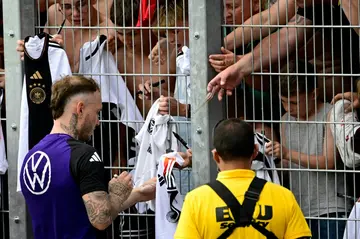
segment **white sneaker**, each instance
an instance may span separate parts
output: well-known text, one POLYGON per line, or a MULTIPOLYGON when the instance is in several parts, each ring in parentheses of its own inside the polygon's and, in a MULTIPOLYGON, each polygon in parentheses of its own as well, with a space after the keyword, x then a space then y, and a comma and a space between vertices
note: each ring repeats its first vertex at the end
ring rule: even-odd
POLYGON ((350 140, 356 130, 360 128, 360 125, 355 125, 354 122, 359 122, 359 120, 356 111, 347 113, 344 113, 344 108, 352 103, 347 100, 340 100, 335 103, 334 107, 330 110, 330 117, 329 122, 344 122, 344 124, 330 124, 330 128, 336 144, 337 148, 345 166, 352 168, 360 166, 360 155, 356 153, 352 150, 352 141, 350 140))

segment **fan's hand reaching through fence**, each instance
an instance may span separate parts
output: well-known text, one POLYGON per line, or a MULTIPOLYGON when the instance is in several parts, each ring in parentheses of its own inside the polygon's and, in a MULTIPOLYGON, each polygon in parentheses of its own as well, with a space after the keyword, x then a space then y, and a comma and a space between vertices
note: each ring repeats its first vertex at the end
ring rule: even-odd
POLYGON ((345 113, 351 112, 354 109, 360 108, 360 103, 359 98, 357 93, 353 92, 344 92, 346 93, 341 93, 336 95, 333 99, 331 103, 331 104, 335 104, 337 101, 345 99, 350 101, 353 103, 349 105, 344 109, 345 113))
MULTIPOLYGON (((0 88, 5 89, 5 74, 0 74, 0 88)), ((0 67, 0 72, 3 73, 5 73, 5 70, 1 68, 0 67)))
POLYGON ((143 202, 147 201, 152 200, 155 198, 156 192, 156 177, 155 177, 151 179, 150 179, 144 183, 144 184, 137 188, 135 190, 138 192, 140 200, 138 200, 143 202))
POLYGON ((177 167, 181 169, 188 168, 186 167, 191 167, 192 165, 192 151, 193 150, 189 149, 185 152, 179 152, 179 154, 184 160, 184 162, 182 166, 181 167, 176 164, 176 168, 177 167))
POLYGON ((156 81, 152 81, 148 80, 143 83, 145 84, 139 84, 138 87, 139 92, 142 92, 138 94, 140 99, 143 99, 143 95, 146 100, 149 100, 152 94, 153 99, 157 99, 161 96, 159 95, 168 96, 168 91, 160 85, 155 86, 155 87, 151 85, 157 84, 156 83, 156 81), (161 86, 161 90, 160 88, 161 86))
POLYGON ((151 51, 150 55, 147 57, 156 65, 164 65, 168 56, 169 55, 170 56, 175 47, 175 45, 168 42, 167 38, 164 38, 157 42, 157 43, 153 48, 151 51), (169 49, 169 54, 168 53, 167 55, 167 49, 169 49))
POLYGON ((233 95, 232 94, 232 92, 236 87, 236 86, 240 84, 242 79, 245 76, 240 72, 239 72, 237 68, 237 64, 234 64, 223 71, 221 72, 210 81, 207 87, 208 92, 212 92, 213 94, 218 93, 218 98, 221 102, 225 94, 229 96, 233 95))
POLYGON ((159 102, 159 113, 163 115, 169 114, 175 116, 186 116, 187 112, 187 106, 188 105, 179 103, 174 97, 167 97, 161 96, 159 102))
POLYGON ((288 150, 278 142, 274 141, 270 141, 272 142, 266 143, 265 148, 265 154, 272 156, 276 158, 283 159, 287 159, 288 157, 288 150))
POLYGON ((121 42, 116 36, 112 35, 109 35, 108 38, 108 51, 112 53, 114 55, 118 52, 116 51, 119 46, 123 44, 121 42))
POLYGON ((221 50, 222 54, 214 54, 209 56, 209 62, 216 72, 220 72, 224 70, 235 63, 241 59, 241 56, 235 56, 234 53, 222 47, 221 50))

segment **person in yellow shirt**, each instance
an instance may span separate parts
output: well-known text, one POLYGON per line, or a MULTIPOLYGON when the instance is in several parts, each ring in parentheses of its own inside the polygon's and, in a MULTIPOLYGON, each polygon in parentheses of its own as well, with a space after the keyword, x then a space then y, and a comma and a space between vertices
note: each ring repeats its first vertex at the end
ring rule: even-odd
POLYGON ((286 188, 255 177, 255 173, 250 170, 251 162, 257 155, 258 149, 254 142, 254 133, 251 125, 239 119, 227 119, 219 122, 213 131, 214 146, 213 157, 220 171, 216 181, 200 187, 188 193, 185 199, 180 218, 174 238, 179 239, 185 239, 246 238, 252 239, 275 238, 294 239, 311 237, 311 232, 293 194, 286 188))

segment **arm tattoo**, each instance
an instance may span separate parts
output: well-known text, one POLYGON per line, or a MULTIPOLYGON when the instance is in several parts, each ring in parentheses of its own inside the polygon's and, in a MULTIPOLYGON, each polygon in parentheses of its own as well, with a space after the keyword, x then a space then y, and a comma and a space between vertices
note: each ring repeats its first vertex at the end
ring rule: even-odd
POLYGON ((83 200, 87 211, 88 217, 92 225, 101 225, 105 228, 111 224, 114 219, 118 216, 119 212, 125 209, 123 207, 124 203, 129 197, 131 193, 132 189, 120 183, 112 183, 109 191, 109 194, 103 191, 97 191, 89 193, 83 196, 83 200))
POLYGON ((115 196, 119 198, 117 200, 122 202, 126 201, 126 200, 129 196, 132 190, 132 188, 131 188, 125 184, 121 182, 115 182, 117 183, 110 182, 109 185, 109 193, 114 195, 115 196))
POLYGON ((90 221, 92 225, 98 225, 100 224, 105 226, 105 228, 112 223, 113 218, 112 217, 110 199, 109 201, 109 196, 106 192, 102 191, 98 191, 87 194, 86 193, 86 198, 84 198, 84 202, 87 212, 90 221))
POLYGON ((128 207, 123 204, 126 202, 130 195, 133 189, 121 183, 114 183, 110 184, 109 182, 109 192, 111 204, 116 208, 114 212, 113 213, 113 219, 114 217, 115 219, 119 212, 124 210, 128 207))
POLYGON ((77 129, 78 119, 78 115, 77 115, 74 113, 73 113, 69 122, 69 126, 67 126, 63 124, 61 124, 61 128, 66 132, 73 137, 73 138, 78 139, 79 134, 77 129))

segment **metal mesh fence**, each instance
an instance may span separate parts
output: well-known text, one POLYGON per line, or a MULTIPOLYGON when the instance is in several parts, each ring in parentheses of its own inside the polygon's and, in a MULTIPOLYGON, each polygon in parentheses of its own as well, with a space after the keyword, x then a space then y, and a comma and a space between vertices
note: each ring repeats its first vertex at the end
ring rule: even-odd
POLYGON ((336 94, 348 92, 356 92, 356 84, 359 62, 358 36, 355 25, 351 27, 346 14, 348 10, 340 2, 302 1, 256 1, 225 1, 225 45, 240 56, 236 61, 237 70, 243 79, 241 86, 237 88, 234 96, 229 98, 227 103, 228 115, 242 117, 253 124, 255 131, 261 132, 272 141, 272 148, 268 152, 280 160, 277 165, 281 183, 293 192, 309 224, 314 238, 342 238, 348 216, 358 196, 355 180, 357 176, 355 161, 357 157, 355 141, 351 139, 357 131, 358 125, 356 109, 344 114, 344 107, 349 105, 349 101, 340 101, 335 104, 331 103, 336 94), (349 148, 350 140, 354 145, 349 148), (235 28, 235 33, 229 33, 235 28), (350 165, 345 163, 349 159, 350 165), (348 155, 344 155, 345 150, 348 155))
MULTIPOLYGON (((103 95, 115 94, 115 99, 122 98, 122 107, 103 97, 103 109, 100 115, 100 126, 96 128, 91 144, 96 148, 104 162, 108 179, 124 170, 133 172, 140 151, 135 136, 146 119, 151 107, 161 96, 166 108, 173 117, 171 124, 176 124, 180 135, 193 150, 193 169, 178 170, 174 173, 182 195, 216 177, 216 167, 211 158, 212 139, 211 130, 218 120, 231 117, 241 118, 253 125, 254 131, 271 142, 270 146, 263 148, 261 162, 270 157, 276 164, 276 169, 264 169, 276 173, 279 178, 279 183, 293 192, 311 229, 314 238, 342 238, 350 212, 359 197, 357 185, 360 128, 356 108, 345 113, 345 108, 356 102, 360 87, 356 86, 360 67, 359 54, 358 13, 350 9, 351 1, 303 1, 281 0, 276 1, 254 0, 154 0, 152 22, 146 19, 146 10, 139 0, 92 0, 87 1, 67 0, 58 1, 44 0, 33 1, 18 0, 15 5, 4 1, 4 23, 6 82, 6 91, 12 93, 6 95, 6 114, 12 125, 2 125, 8 131, 7 140, 9 167, 9 179, 1 174, 0 232, 1 238, 30 238, 29 222, 26 217, 24 201, 15 192, 18 132, 16 128, 18 124, 21 86, 22 73, 19 67, 20 61, 14 52, 16 40, 45 31, 52 35, 61 34, 73 75, 82 74, 95 78, 102 82, 109 78, 116 83, 100 85, 103 95), (219 102, 216 96, 206 104, 206 86, 217 72, 235 87, 233 93, 219 102), (99 60, 94 56, 104 39, 108 58, 99 60), (332 101, 337 94, 348 95, 347 100, 332 101), (90 67, 86 68, 81 59, 86 59, 90 67), (10 24, 12 18, 18 19, 10 24), (125 117, 119 117, 126 111, 125 117)), ((155 238, 154 212, 139 213, 137 205, 122 212, 107 231, 107 238, 155 238)))

